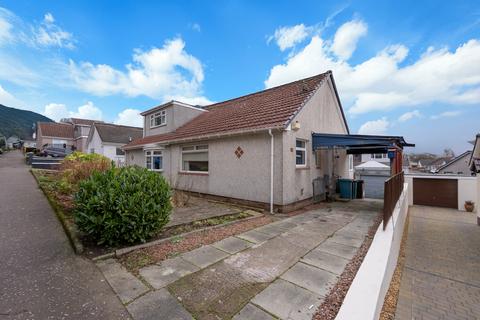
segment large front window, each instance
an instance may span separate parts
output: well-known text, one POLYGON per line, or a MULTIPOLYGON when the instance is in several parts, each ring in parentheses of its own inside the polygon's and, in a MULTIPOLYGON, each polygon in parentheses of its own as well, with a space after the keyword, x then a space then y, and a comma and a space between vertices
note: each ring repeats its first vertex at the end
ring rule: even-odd
POLYGON ((306 166, 306 141, 304 140, 298 140, 297 138, 296 143, 296 166, 299 167, 306 166))
POLYGON ((208 157, 208 145, 197 145, 195 146, 190 146, 182 147, 182 170, 189 172, 208 172, 209 168, 208 157))
POLYGON ((162 151, 158 150, 151 150, 145 152, 146 166, 147 169, 154 171, 162 171, 163 169, 163 160, 162 151))
POLYGON ((166 110, 163 110, 150 115, 150 128, 155 127, 163 125, 167 124, 166 123, 166 110))

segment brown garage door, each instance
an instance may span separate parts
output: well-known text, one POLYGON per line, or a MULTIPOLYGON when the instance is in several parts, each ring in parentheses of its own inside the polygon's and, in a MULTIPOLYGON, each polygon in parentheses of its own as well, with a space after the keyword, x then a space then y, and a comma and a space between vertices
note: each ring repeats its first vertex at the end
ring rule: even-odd
POLYGON ((458 208, 458 181, 455 179, 435 179, 417 178, 413 178, 413 203, 419 205, 435 206, 439 207, 458 208))

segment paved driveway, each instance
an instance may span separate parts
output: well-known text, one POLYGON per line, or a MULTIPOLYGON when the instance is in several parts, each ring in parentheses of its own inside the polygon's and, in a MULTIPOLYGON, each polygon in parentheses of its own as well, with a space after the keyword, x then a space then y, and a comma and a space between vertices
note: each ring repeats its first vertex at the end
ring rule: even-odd
POLYGON ((425 319, 480 319, 480 228, 476 223, 476 215, 455 210, 422 206, 412 206, 410 210, 410 217, 406 250, 406 260, 403 272, 395 320, 425 319))
POLYGON ((194 250, 160 263, 142 268, 137 277, 130 273, 114 259, 99 262, 99 266, 130 312, 135 320, 210 319, 229 319, 242 320, 279 319, 310 320, 327 293, 361 245, 375 217, 381 211, 382 201, 353 201, 349 203, 333 203, 324 208, 310 211, 272 223, 194 250))
POLYGON ((21 152, 11 152, 0 156, 0 319, 121 319, 128 318, 128 314, 100 272, 93 263, 75 255, 61 226, 43 194, 39 189, 23 160, 21 152))

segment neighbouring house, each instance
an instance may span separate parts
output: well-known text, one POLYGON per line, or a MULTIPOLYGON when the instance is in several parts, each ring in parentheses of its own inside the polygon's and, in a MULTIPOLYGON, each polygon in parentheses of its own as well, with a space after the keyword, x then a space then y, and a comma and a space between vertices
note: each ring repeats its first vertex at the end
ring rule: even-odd
POLYGON ((64 147, 71 149, 75 145, 74 136, 74 126, 68 123, 41 122, 38 122, 36 128, 37 132, 36 133, 36 144, 39 149, 45 146, 50 146, 63 148, 64 147))
POLYGON ((413 172, 434 173, 440 168, 452 160, 452 157, 442 156, 440 157, 436 155, 428 153, 424 153, 420 154, 412 154, 408 155, 409 163, 409 171, 413 172))
POLYGON ((474 146, 469 161, 469 166, 472 173, 475 174, 480 173, 480 132, 478 135, 477 133, 475 140, 472 142, 474 146))
POLYGON ((62 148, 65 147, 73 150, 77 150, 82 152, 86 152, 87 148, 86 144, 90 129, 95 120, 72 118, 66 118, 57 123, 51 122, 38 122, 36 126, 36 144, 37 148, 41 148, 45 146, 50 146, 62 148))
POLYGON ((441 174, 449 174, 466 175, 470 175, 471 173, 469 164, 472 152, 473 151, 467 151, 454 158, 445 164, 441 166, 437 169, 436 173, 441 174))
POLYGON ((87 152, 87 140, 89 135, 90 129, 94 122, 103 122, 101 121, 87 119, 71 118, 65 118, 60 121, 64 123, 71 123, 74 127, 74 141, 75 149, 82 152, 87 152))
POLYGON ((166 177, 175 188, 221 197, 227 199, 266 206, 272 203, 278 211, 286 211, 310 202, 313 194, 312 179, 333 174, 343 177, 353 177, 353 164, 344 150, 339 150, 329 156, 327 151, 312 152, 312 132, 348 134, 349 130, 331 72, 319 75, 204 107, 194 106, 175 101, 169 102, 144 112, 144 137, 133 141, 124 147, 127 164, 143 166, 160 173, 166 177))
POLYGON ((114 161, 118 166, 122 166, 125 162, 125 152, 122 147, 132 141, 143 137, 143 128, 111 124, 101 122, 97 123, 95 122, 91 128, 86 143, 88 152, 104 155, 114 161))
POLYGON ((374 161, 389 166, 390 164, 390 158, 388 158, 388 154, 386 153, 373 153, 371 154, 362 154, 361 157, 361 163, 365 163, 369 161, 374 161))

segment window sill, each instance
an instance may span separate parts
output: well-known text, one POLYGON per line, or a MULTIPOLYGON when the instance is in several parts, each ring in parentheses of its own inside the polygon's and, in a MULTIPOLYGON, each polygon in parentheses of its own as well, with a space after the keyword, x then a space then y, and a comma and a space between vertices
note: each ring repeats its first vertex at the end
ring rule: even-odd
POLYGON ((208 176, 209 174, 209 172, 202 172, 198 171, 200 172, 192 171, 179 171, 178 174, 183 175, 191 175, 204 176, 208 176))
POLYGON ((311 167, 305 166, 296 166, 296 170, 309 170, 310 168, 311 167))
POLYGON ((165 126, 168 124, 165 123, 160 125, 154 126, 150 126, 150 129, 158 128, 159 127, 165 126))

